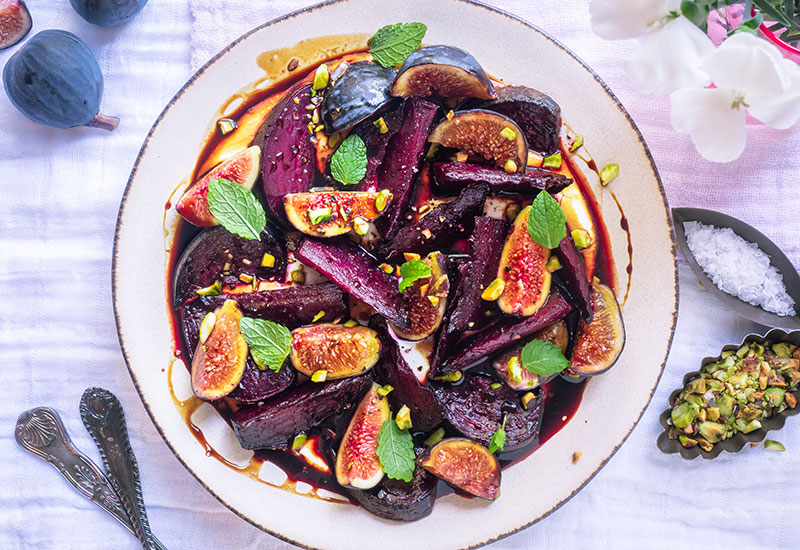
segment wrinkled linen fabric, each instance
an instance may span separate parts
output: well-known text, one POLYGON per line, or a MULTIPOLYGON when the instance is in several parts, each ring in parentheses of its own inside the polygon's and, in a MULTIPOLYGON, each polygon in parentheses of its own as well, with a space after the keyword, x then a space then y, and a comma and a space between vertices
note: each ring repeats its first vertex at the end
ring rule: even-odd
MULTIPOLYGON (((85 387, 96 384, 116 392, 125 407, 131 439, 143 475, 142 484, 153 530, 169 549, 287 549, 292 547, 244 522, 217 501, 178 463, 151 423, 129 377, 117 341, 111 298, 111 255, 117 208, 142 140, 164 106, 196 69, 232 40, 255 25, 308 4, 286 0, 152 0, 134 21, 118 29, 100 29, 81 20, 65 1, 28 0, 36 31, 60 27, 82 36, 97 55, 105 76, 104 113, 122 116, 121 126, 113 133, 87 129, 53 130, 27 121, 0 93, 0 269, 3 301, 0 316, 0 452, 0 549, 135 550, 139 544, 111 518, 75 493, 51 466, 22 451, 13 440, 13 426, 20 411, 45 404, 59 410, 76 445, 96 461, 100 460, 78 417, 78 401, 85 387)), ((782 430, 769 435, 785 444, 787 453, 767 453, 760 447, 706 461, 661 454, 654 443, 661 430, 657 419, 686 372, 697 369, 703 357, 717 354, 722 346, 765 328, 735 316, 699 285, 680 257, 680 312, 672 352, 650 407, 621 449, 597 476, 562 508, 530 528, 490 545, 494 549, 661 549, 715 547, 730 549, 793 547, 796 518, 800 513, 795 475, 800 462, 800 421, 791 417, 782 430)), ((637 41, 607 42, 591 34, 587 2, 580 0, 493 0, 494 5, 538 25, 574 51, 602 77, 628 109, 650 146, 672 206, 708 207, 736 216, 760 229, 782 247, 796 266, 800 266, 798 219, 800 205, 800 126, 783 131, 749 123, 746 149, 740 160, 722 166, 701 160, 687 135, 678 135, 670 126, 668 97, 639 95, 625 76, 622 61, 634 51, 637 41)), ((531 481, 533 498, 536 486, 554 472, 531 481)), ((0 52, 3 65, 15 49, 0 52)))

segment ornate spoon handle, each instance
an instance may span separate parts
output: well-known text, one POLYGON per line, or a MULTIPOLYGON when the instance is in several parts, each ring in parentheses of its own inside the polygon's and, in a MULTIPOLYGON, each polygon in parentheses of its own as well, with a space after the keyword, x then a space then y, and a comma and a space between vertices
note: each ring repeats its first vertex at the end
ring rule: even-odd
POLYGON ((128 436, 123 410, 120 401, 110 392, 101 388, 88 388, 83 394, 80 404, 80 415, 86 428, 98 447, 108 479, 131 520, 133 529, 144 550, 152 550, 156 548, 148 521, 142 495, 137 462, 133 453, 128 436))
MULTIPOLYGON (((135 534, 130 520, 125 512, 124 508, 108 480, 98 467, 86 456, 74 447, 57 412, 50 408, 40 407, 23 412, 18 418, 15 430, 15 439, 22 448, 52 464, 78 492, 104 510, 131 532, 135 534)), ((154 538, 158 550, 167 550, 164 546, 154 538)))

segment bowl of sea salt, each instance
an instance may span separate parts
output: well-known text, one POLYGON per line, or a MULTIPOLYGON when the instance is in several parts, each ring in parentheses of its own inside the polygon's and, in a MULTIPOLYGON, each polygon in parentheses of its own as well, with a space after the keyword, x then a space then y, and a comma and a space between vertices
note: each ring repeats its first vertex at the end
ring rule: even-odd
POLYGON ((753 227, 735 218, 715 211, 692 208, 673 208, 672 211, 677 239, 683 254, 702 286, 735 312, 751 320, 766 326, 800 330, 800 277, 791 262, 775 243, 753 227))

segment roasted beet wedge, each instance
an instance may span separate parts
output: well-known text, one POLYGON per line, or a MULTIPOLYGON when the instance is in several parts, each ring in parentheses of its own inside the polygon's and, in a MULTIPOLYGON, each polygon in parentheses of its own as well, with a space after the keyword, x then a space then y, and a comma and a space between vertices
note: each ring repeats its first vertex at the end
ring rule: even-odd
POLYGON ((557 273, 567 289, 567 293, 584 320, 591 322, 593 318, 592 299, 592 291, 587 277, 585 264, 582 256, 575 246, 569 233, 554 251, 562 266, 557 273))
POLYGON ((504 384, 496 389, 491 388, 496 379, 481 375, 468 375, 463 383, 456 385, 435 385, 433 391, 444 409, 445 419, 461 434, 488 446, 492 436, 506 418, 506 439, 503 451, 513 451, 533 442, 538 436, 543 409, 541 396, 537 396, 527 404, 527 409, 523 407, 518 394, 513 390, 504 384))
MULTIPOLYGON (((359 490, 350 490, 349 495, 368 511, 382 518, 397 521, 415 521, 430 515, 435 501, 437 489, 437 478, 417 465, 411 482, 407 482, 385 478, 375 487, 367 491, 359 490)), ((422 447, 414 450, 419 458, 424 451, 422 447)))
POLYGON ((551 154, 558 151, 559 137, 561 129, 561 113, 559 105, 549 96, 539 91, 523 86, 507 86, 497 90, 497 98, 481 104, 481 108, 490 110, 503 114, 516 122, 524 133, 530 149, 545 154, 551 154))
POLYGON ((472 98, 491 99, 496 97, 493 85, 486 73, 474 57, 462 49, 446 45, 424 46, 412 53, 403 64, 392 87, 392 95, 402 97, 414 96, 419 97, 427 97, 433 95, 445 98, 472 98))
POLYGON ((457 352, 441 366, 445 370, 459 370, 467 367, 533 333, 565 317, 573 309, 558 291, 553 290, 542 308, 535 314, 529 317, 521 319, 510 317, 503 318, 460 344, 457 352))
POLYGON ((369 375, 322 383, 307 382, 268 400, 261 405, 241 409, 231 416, 231 423, 243 449, 288 449, 295 435, 307 431, 332 415, 354 406, 371 385, 373 378, 369 375))
POLYGON ((173 283, 173 297, 175 305, 183 304, 186 300, 198 297, 197 291, 211 286, 218 281, 225 289, 230 285, 242 284, 239 275, 248 275, 263 280, 277 279, 283 280, 286 266, 286 255, 282 245, 267 226, 260 236, 260 240, 249 240, 233 234, 222 227, 208 228, 199 233, 184 250, 175 267, 173 283), (265 262, 265 254, 271 255, 271 261, 265 262))
POLYGON ((294 382, 296 373, 285 363, 278 372, 268 369, 260 369, 251 358, 248 358, 246 367, 238 386, 227 396, 241 403, 254 403, 268 398, 278 394, 289 388, 294 382))
POLYGON ((415 223, 401 228, 387 246, 389 252, 400 253, 410 252, 420 254, 426 254, 437 250, 441 250, 469 234, 473 229, 475 217, 482 213, 489 187, 484 184, 473 184, 463 189, 457 198, 452 202, 440 204, 431 210, 415 223))
POLYGON ((429 131, 438 108, 435 104, 421 99, 411 98, 404 104, 404 118, 399 131, 392 139, 387 148, 384 162, 378 172, 377 185, 380 189, 387 189, 393 194, 393 205, 389 212, 377 221, 377 227, 385 239, 392 239, 404 223, 406 212, 412 195, 413 185, 427 142, 429 131))
POLYGON ((284 197, 288 194, 308 191, 313 185, 316 150, 308 128, 310 121, 311 91, 311 84, 301 84, 292 91, 273 109, 265 122, 265 133, 262 145, 261 170, 262 182, 268 209, 274 219, 289 227, 284 210, 284 197))
POLYGON ((401 108, 386 113, 374 120, 368 120, 361 123, 354 129, 355 133, 361 137, 365 144, 367 152, 367 169, 364 177, 355 190, 372 190, 377 188, 377 178, 379 169, 385 158, 387 147, 391 139, 400 129, 403 118, 403 109, 401 108))
POLYGON ((456 162, 438 162, 433 165, 433 174, 434 190, 441 194, 452 194, 460 192, 465 186, 480 182, 487 183, 490 194, 509 194, 525 196, 537 195, 542 189, 552 193, 557 193, 572 183, 573 180, 561 174, 538 168, 527 168, 524 172, 514 173, 509 173, 503 170, 488 166, 456 162))
POLYGON ((414 431, 430 431, 440 424, 443 418, 443 411, 429 387, 421 383, 403 356, 397 342, 391 335, 384 319, 374 316, 370 321, 370 326, 377 331, 382 347, 381 358, 374 368, 374 373, 378 381, 383 384, 390 384, 394 389, 388 396, 393 409, 397 411, 404 405, 409 406, 414 431))
POLYGON ((395 277, 386 273, 378 267, 378 263, 361 248, 349 240, 341 239, 323 241, 307 238, 302 241, 295 251, 295 256, 303 263, 317 270, 346 292, 369 305, 391 322, 403 328, 409 328, 410 324, 408 316, 404 309, 402 298, 398 288, 398 283, 395 277))
POLYGON ((349 65, 341 76, 335 78, 324 94, 323 100, 320 106, 320 114, 328 135, 348 130, 386 106, 394 98, 388 93, 396 74, 393 68, 385 68, 379 65, 368 62, 357 62, 349 65))

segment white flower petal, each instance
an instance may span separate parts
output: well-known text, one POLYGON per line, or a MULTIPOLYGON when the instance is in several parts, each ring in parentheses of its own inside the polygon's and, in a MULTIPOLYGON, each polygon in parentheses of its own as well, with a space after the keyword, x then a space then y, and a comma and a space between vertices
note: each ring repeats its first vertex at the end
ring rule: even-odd
POLYGON ((763 123, 778 129, 786 129, 794 125, 800 118, 800 66, 785 58, 780 65, 789 82, 783 93, 776 95, 769 95, 763 96, 752 94, 745 97, 748 104, 747 112, 763 123))
POLYGON ((719 88, 726 88, 743 92, 748 103, 751 95, 764 96, 781 94, 790 82, 783 68, 784 60, 774 45, 750 33, 740 32, 725 40, 717 50, 703 61, 703 66, 710 73, 712 81, 719 88))
POLYGON ((602 38, 610 40, 636 38, 643 36, 648 31, 649 26, 663 18, 679 7, 680 0, 591 0, 589 7, 593 32, 602 38))
POLYGON ((687 88, 678 90, 671 94, 671 122, 676 131, 689 134, 697 150, 705 159, 715 162, 729 162, 739 157, 743 152, 746 140, 745 129, 745 109, 735 109, 731 107, 735 98, 731 90, 717 89, 687 88))
POLYGON ((656 29, 647 34, 637 50, 625 63, 625 70, 634 85, 640 92, 649 93, 665 94, 681 88, 707 85, 710 81, 709 73, 701 68, 701 60, 715 50, 709 37, 685 17, 681 16, 656 29))

